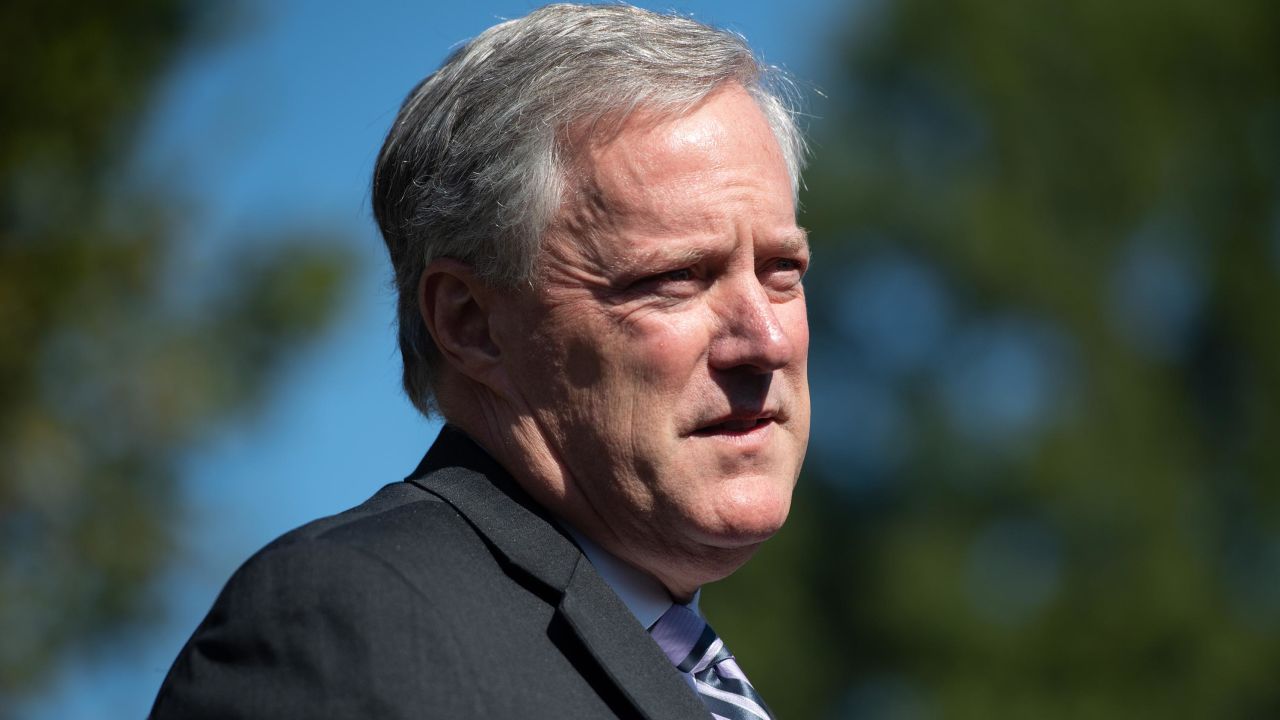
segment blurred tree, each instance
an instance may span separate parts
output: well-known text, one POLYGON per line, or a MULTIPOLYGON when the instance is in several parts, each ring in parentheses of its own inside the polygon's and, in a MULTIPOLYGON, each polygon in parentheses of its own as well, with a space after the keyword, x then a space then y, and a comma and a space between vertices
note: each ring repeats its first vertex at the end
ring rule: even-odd
POLYGON ((763 693, 786 717, 916 718, 1280 717, 1280 348, 1280 5, 1262 0, 1217 3, 1159 0, 1056 2, 889 0, 861 5, 841 43, 842 67, 831 82, 802 220, 815 237, 817 264, 807 283, 813 324, 814 437, 793 523, 749 568, 707 594, 711 610, 763 693))
POLYGON ((261 397, 281 363, 331 319, 346 274, 344 253, 324 237, 265 238, 205 269, 203 279, 169 277, 184 243, 178 220, 190 203, 173 187, 139 187, 127 169, 148 104, 168 68, 186 48, 209 39, 218 19, 212 4, 174 0, 111 2, 31 0, 0 5, 0 189, 0 638, 0 699, 33 689, 62 654, 140 618, 148 608, 147 585, 170 555, 178 508, 176 462, 185 448, 217 422, 261 397))

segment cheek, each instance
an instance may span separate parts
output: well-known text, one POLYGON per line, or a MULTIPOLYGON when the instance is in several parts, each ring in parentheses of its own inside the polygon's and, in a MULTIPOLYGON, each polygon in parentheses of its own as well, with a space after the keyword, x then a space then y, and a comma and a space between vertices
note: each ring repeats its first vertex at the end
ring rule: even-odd
POLYGON ((807 307, 804 299, 802 298, 785 305, 779 313, 781 323, 785 332, 791 340, 799 361, 803 363, 807 358, 807 353, 809 341, 809 331, 807 319, 807 307))
POLYGON ((809 340, 809 332, 804 301, 800 300, 787 306, 788 312, 780 318, 794 350, 793 360, 790 365, 784 372, 791 380, 790 384, 793 390, 792 420, 796 433, 807 441, 809 426, 809 395, 807 377, 807 356, 809 340))
MULTIPOLYGON (((669 385, 688 380, 706 356, 710 344, 707 322, 696 312, 680 314, 656 315, 628 328, 625 344, 620 354, 632 375, 652 385, 669 385)), ((668 386, 665 390, 676 389, 668 386)))
POLYGON ((569 339, 562 352, 563 373, 565 381, 572 387, 579 390, 585 390, 599 384, 605 372, 605 360, 600 348, 587 337, 575 337, 569 339))

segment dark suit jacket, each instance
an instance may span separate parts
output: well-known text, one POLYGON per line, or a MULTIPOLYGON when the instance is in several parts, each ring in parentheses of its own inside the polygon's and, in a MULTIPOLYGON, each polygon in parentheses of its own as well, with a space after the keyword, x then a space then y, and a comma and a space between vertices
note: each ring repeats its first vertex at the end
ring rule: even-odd
POLYGON ((235 573, 172 666, 151 712, 154 718, 552 718, 706 719, 709 714, 631 613, 555 523, 523 493, 503 469, 460 431, 447 427, 409 481, 388 485, 359 507, 299 528, 265 547, 235 573))

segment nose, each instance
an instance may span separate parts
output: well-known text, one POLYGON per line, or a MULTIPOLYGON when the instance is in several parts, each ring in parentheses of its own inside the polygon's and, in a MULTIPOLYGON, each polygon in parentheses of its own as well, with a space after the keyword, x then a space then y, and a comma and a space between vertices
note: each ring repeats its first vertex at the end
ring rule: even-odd
POLYGON ((719 301, 717 310, 720 322, 719 330, 710 347, 710 364, 714 369, 727 370, 742 368, 758 373, 769 373, 786 366, 794 360, 797 350, 790 331, 796 328, 784 328, 779 319, 775 306, 757 277, 752 272, 739 280, 734 280, 719 301))

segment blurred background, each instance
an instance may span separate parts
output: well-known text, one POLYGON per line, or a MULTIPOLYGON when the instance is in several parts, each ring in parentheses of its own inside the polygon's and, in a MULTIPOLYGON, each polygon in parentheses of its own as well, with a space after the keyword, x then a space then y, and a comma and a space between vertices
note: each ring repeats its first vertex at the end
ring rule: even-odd
MULTIPOLYGON (((643 2, 734 29, 802 81, 815 154, 801 208, 816 247, 810 292, 815 431, 791 522, 742 572, 704 591, 704 608, 782 718, 1280 718, 1280 101, 1280 6, 1272 2, 912 0, 643 2)), ((365 198, 372 161, 403 95, 458 42, 535 3, 374 3, 18 0, 0 8, 0 718, 142 717, 173 658, 235 566, 281 531, 352 505, 412 469, 439 427, 417 417, 399 391, 390 275, 365 198)))

